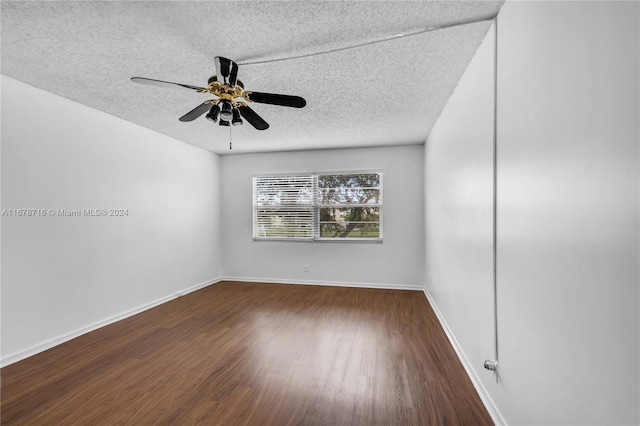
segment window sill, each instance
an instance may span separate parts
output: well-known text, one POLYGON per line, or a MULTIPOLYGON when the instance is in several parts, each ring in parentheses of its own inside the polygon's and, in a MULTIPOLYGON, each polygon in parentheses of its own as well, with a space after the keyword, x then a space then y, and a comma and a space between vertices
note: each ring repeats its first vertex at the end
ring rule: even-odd
POLYGON ((271 241, 284 242, 297 242, 310 243, 314 242, 327 243, 353 243, 376 244, 382 244, 384 239, 380 238, 375 239, 367 238, 311 238, 307 239, 297 238, 266 238, 254 237, 252 241, 262 241, 267 242, 271 241))

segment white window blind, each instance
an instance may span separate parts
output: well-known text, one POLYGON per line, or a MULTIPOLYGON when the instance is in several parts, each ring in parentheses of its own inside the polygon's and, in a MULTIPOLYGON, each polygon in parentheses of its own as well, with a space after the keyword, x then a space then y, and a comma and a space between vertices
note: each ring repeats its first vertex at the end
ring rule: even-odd
POLYGON ((314 175, 287 175, 285 176, 262 176, 253 178, 253 199, 254 213, 253 234, 254 238, 312 239, 316 233, 315 229, 317 222, 315 218, 316 213, 314 191, 314 175))
POLYGON ((326 240, 382 240, 382 172, 352 172, 350 173, 332 173, 258 176, 253 178, 253 239, 326 240))

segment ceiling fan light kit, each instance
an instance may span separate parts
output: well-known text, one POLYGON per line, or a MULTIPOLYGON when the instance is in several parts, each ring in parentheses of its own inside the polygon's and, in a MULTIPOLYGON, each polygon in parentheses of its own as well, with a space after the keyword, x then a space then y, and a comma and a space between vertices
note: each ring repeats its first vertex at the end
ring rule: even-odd
POLYGON ((232 124, 233 126, 242 125, 243 123, 243 121, 240 116, 239 110, 236 108, 235 107, 232 111, 232 124))
POLYGON ((219 115, 220 111, 220 107, 216 104, 214 104, 211 108, 209 112, 206 116, 206 120, 207 119, 212 122, 217 122, 219 115))
POLYGON ((219 102, 220 108, 220 119, 227 121, 231 120, 232 119, 232 115, 233 107, 230 100, 223 100, 219 102))
POLYGON ((306 102, 302 97, 269 93, 245 91, 243 82, 237 79, 239 67, 237 63, 227 58, 216 56, 214 60, 217 74, 209 77, 207 88, 140 77, 134 77, 130 79, 137 83, 158 86, 180 87, 215 96, 214 99, 207 100, 178 119, 183 122, 192 121, 206 113, 206 118, 213 123, 217 123, 221 126, 237 126, 243 124, 243 118, 258 130, 265 130, 269 128, 269 124, 265 121, 253 110, 246 104, 250 102, 298 108, 306 107, 306 102))

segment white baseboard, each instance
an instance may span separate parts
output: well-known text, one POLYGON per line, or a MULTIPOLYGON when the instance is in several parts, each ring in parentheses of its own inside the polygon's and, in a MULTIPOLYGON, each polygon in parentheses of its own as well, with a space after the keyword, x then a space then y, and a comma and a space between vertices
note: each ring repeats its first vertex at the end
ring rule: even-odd
POLYGON ((239 277, 226 276, 221 280, 226 281, 236 281, 262 283, 288 284, 311 285, 329 286, 350 287, 368 288, 383 289, 406 290, 414 290, 423 291, 423 287, 419 285, 393 284, 364 283, 356 282, 327 281, 307 280, 276 279, 272 278, 239 277))
POLYGON ((162 304, 179 297, 208 286, 222 281, 222 278, 215 278, 198 284, 170 295, 139 306, 94 323, 56 337, 3 357, 0 361, 0 366, 4 367, 39 353, 97 329, 116 322, 162 304))
POLYGON ((466 356, 462 348, 433 299, 426 289, 422 289, 429 302, 440 323, 456 353, 473 384, 480 398, 492 419, 496 425, 508 425, 500 412, 470 361, 466 356))

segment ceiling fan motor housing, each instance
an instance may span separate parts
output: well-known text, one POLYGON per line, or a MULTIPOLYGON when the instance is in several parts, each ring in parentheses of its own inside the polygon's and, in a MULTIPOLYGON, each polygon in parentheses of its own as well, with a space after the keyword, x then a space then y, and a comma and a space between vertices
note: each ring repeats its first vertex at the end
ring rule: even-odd
MULTIPOLYGON (((212 75, 208 80, 208 84, 209 86, 213 83, 218 81, 217 76, 218 75, 212 75)), ((237 80, 236 83, 236 85, 243 89, 244 89, 244 85, 242 81, 241 80, 237 80)))

